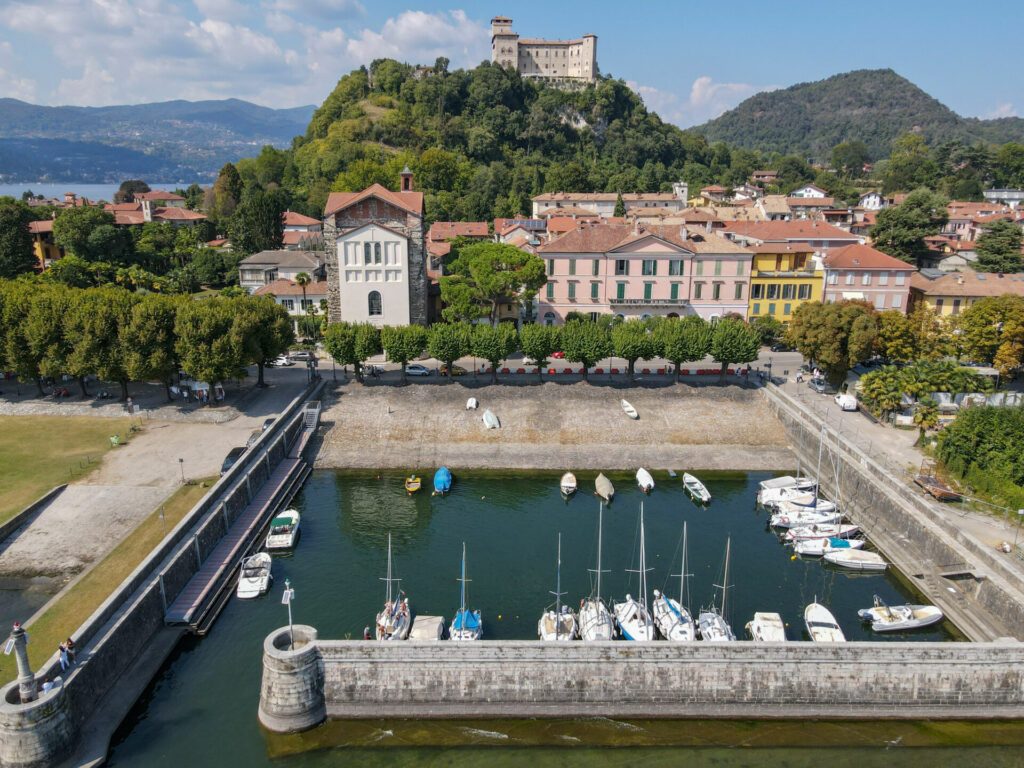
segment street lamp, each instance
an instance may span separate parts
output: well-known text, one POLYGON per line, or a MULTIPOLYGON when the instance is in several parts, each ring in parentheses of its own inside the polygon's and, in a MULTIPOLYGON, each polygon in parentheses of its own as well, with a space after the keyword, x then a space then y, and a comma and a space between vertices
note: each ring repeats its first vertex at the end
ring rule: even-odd
POLYGON ((179 460, 179 466, 181 474, 181 479, 183 485, 185 482, 185 478, 183 468, 184 459, 179 457, 178 462, 179 460))
POLYGON ((767 370, 767 379, 768 383, 771 383, 772 379, 771 373, 773 361, 770 356, 766 364, 767 370))
POLYGON ((285 588, 282 595, 282 604, 286 605, 288 610, 289 636, 289 650, 293 650, 294 640, 292 614, 292 610, 291 605, 295 595, 295 590, 290 587, 290 580, 286 579, 285 584, 285 588))

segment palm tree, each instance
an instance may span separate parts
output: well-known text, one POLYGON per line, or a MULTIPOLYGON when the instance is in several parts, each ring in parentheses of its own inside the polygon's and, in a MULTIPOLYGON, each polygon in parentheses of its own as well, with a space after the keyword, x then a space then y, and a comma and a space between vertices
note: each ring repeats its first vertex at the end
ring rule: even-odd
POLYGON ((307 293, 306 288, 312 281, 311 277, 308 273, 300 272, 295 277, 294 282, 302 288, 302 303, 301 307, 304 311, 306 308, 306 297, 307 293))
POLYGON ((927 430, 937 426, 939 413, 936 401, 929 397, 925 397, 918 401, 913 417, 914 423, 918 425, 920 429, 920 435, 919 440, 923 444, 927 430))

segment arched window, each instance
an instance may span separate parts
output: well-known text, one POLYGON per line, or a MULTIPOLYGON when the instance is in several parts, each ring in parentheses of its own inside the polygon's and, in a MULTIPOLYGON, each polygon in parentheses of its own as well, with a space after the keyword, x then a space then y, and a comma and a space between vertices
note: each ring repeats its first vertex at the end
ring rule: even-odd
POLYGON ((382 300, 380 292, 376 291, 371 291, 368 295, 368 312, 369 316, 382 316, 382 300))
POLYGON ((546 312, 544 316, 545 321, 545 325, 550 326, 554 324, 555 314, 552 312, 546 312))
POLYGON ((668 313, 667 317, 671 319, 677 319, 679 318, 679 314, 674 312, 669 312, 671 313, 668 313))

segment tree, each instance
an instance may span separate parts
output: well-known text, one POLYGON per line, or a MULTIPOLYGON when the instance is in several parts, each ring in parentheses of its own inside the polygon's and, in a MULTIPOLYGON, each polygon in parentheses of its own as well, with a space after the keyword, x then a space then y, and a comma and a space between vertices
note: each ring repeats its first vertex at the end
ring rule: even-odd
POLYGON ((264 369, 268 361, 285 352, 294 341, 294 333, 292 321, 286 309, 269 297, 246 296, 230 300, 231 311, 234 317, 231 332, 234 337, 234 344, 241 351, 243 363, 253 364, 257 366, 258 375, 257 386, 264 387, 264 369))
POLYGON ((384 326, 381 330, 381 342, 389 360, 400 363, 402 384, 407 383, 406 366, 410 360, 414 359, 422 353, 427 343, 427 331, 424 327, 417 325, 410 325, 406 326, 384 326))
POLYGON ((8 367, 12 370, 23 380, 35 381, 39 396, 43 395, 42 381, 42 359, 45 353, 45 348, 33 347, 29 342, 30 338, 28 322, 34 299, 48 288, 21 281, 0 283, 0 289, 3 293, 4 348, 0 352, 8 367))
POLYGON ((302 290, 302 301, 300 305, 302 309, 306 308, 307 287, 312 281, 311 276, 305 272, 301 272, 295 275, 294 281, 302 290))
POLYGON ((836 145, 832 150, 831 161, 832 168, 839 173, 851 178, 860 178, 863 174, 863 167, 870 159, 868 147, 863 141, 853 140, 836 145))
POLYGON ((492 369, 492 383, 497 383, 497 371, 500 363, 514 353, 517 347, 517 336, 515 326, 510 323, 499 323, 495 325, 489 325, 479 324, 473 327, 471 338, 471 353, 488 361, 492 369))
POLYGON ((938 233, 947 220, 946 201, 940 196, 925 189, 918 189, 908 195, 902 204, 880 210, 870 233, 875 247, 890 255, 915 265, 920 258, 929 252, 923 238, 938 233))
MULTIPOLYGON (((543 259, 512 246, 498 243, 475 243, 461 248, 457 258, 448 265, 449 274, 440 279, 442 301, 459 307, 462 312, 473 303, 486 307, 491 324, 497 323, 499 304, 509 302, 525 304, 531 301, 540 287, 546 283, 545 266, 543 259)), ((456 317, 450 319, 472 319, 465 317, 456 317)))
POLYGON ((749 325, 759 333, 761 346, 770 346, 778 342, 783 336, 785 332, 785 325, 773 316, 769 315, 762 315, 752 319, 749 325))
POLYGON ((590 321, 567 323, 562 330, 562 345, 566 360, 582 363, 584 380, 588 380, 589 368, 612 354, 613 349, 609 331, 600 325, 590 321))
POLYGON ((429 329, 427 347, 429 354, 434 358, 441 361, 445 364, 448 378, 452 378, 452 371, 455 361, 470 353, 471 327, 465 323, 436 323, 429 329))
POLYGON ((655 330, 655 338, 662 356, 674 364, 677 382, 679 380, 681 364, 685 362, 693 362, 702 360, 710 353, 712 342, 712 327, 699 316, 693 315, 682 319, 670 318, 659 324, 655 330))
POLYGON ((63 331, 68 350, 63 369, 78 380, 83 399, 87 396, 86 376, 93 375, 104 381, 115 381, 121 385, 122 400, 127 400, 129 376, 124 353, 125 349, 120 343, 121 330, 129 323, 136 300, 132 294, 124 289, 105 287, 86 290, 73 291, 69 295, 69 307, 63 318, 63 331))
POLYGON ((27 205, 10 197, 0 197, 0 278, 14 278, 20 274, 32 271, 36 264, 36 259, 33 252, 32 237, 29 231, 29 222, 32 218, 31 211, 27 205))
POLYGON ((30 298, 27 313, 19 322, 24 333, 24 341, 27 345, 31 358, 37 361, 38 374, 44 377, 59 378, 66 370, 70 349, 63 320, 71 311, 72 299, 72 290, 60 285, 49 285, 42 289, 37 285, 30 298))
POLYGON ((626 216, 626 210, 621 191, 617 195, 613 216, 622 218, 626 216))
POLYGON ((133 307, 127 323, 121 327, 119 343, 123 350, 125 369, 129 379, 137 381, 158 380, 165 385, 168 401, 172 400, 170 389, 172 379, 179 369, 178 356, 176 349, 175 323, 180 300, 156 294, 143 295, 133 307))
POLYGON ((883 174, 883 191, 887 193, 933 186, 938 175, 938 167, 930 152, 925 140, 920 134, 908 133, 893 141, 892 150, 883 174))
POLYGON ((175 350, 184 370, 194 378, 213 384, 227 379, 243 377, 246 373, 245 360, 245 350, 239 345, 237 336, 233 332, 235 307, 230 299, 215 297, 200 301, 185 302, 180 306, 175 323, 175 332, 177 339, 175 350))
POLYGON ((334 360, 345 365, 353 365, 357 381, 362 381, 362 365, 368 358, 381 352, 380 329, 368 323, 354 324, 346 322, 328 324, 324 337, 325 347, 334 360))
MULTIPOLYGON (((915 359, 928 360, 936 360, 949 355, 955 355, 955 350, 952 342, 960 334, 954 334, 953 329, 947 326, 929 307, 925 302, 919 302, 908 316, 910 332, 915 348, 915 359)), ((947 320, 956 322, 960 316, 948 316, 947 320)))
POLYGON ((852 366, 868 359, 873 352, 876 329, 874 308, 862 301, 842 301, 833 303, 806 303, 799 306, 793 315, 787 334, 788 341, 807 359, 814 362, 824 370, 830 383, 837 387, 845 380, 847 373, 852 366))
POLYGON ((935 428, 938 423, 939 410, 936 401, 930 397, 924 397, 918 401, 915 407, 913 417, 913 422, 919 426, 920 432, 919 440, 923 443, 927 430, 935 428))
POLYGON ((729 364, 748 363, 757 359, 760 349, 760 334, 741 319, 725 317, 716 323, 713 330, 710 353, 715 361, 721 363, 720 379, 724 380, 729 364))
POLYGON ((118 191, 114 193, 113 203, 129 203, 134 202, 136 193, 144 193, 152 191, 147 183, 142 180, 133 179, 123 181, 120 185, 118 191))
POLYGON ((281 248, 283 241, 283 207, 278 199, 258 188, 252 188, 246 191, 231 220, 229 231, 233 249, 242 254, 248 255, 265 250, 275 250, 281 248))
POLYGON ((657 354, 657 347, 654 338, 645 321, 638 319, 630 319, 613 327, 610 334, 613 350, 613 354, 626 360, 628 365, 627 373, 631 378, 634 374, 636 361, 640 359, 649 360, 657 354))
POLYGON ((1002 361, 1005 365, 1015 345, 1024 344, 1024 297, 1013 295, 1006 295, 998 297, 986 297, 974 303, 960 317, 958 338, 968 359, 985 364, 992 364, 1000 349, 1004 348, 1002 361))
POLYGON ((1022 257, 1022 229, 1016 224, 1009 221, 997 221, 987 227, 983 234, 977 239, 976 248, 978 256, 975 269, 979 272, 1016 273, 1024 271, 1024 257, 1022 257))
POLYGON ((897 310, 889 310, 878 314, 877 325, 876 352, 890 362, 901 363, 910 362, 918 358, 918 340, 909 317, 897 310))
POLYGON ((561 331, 558 327, 538 324, 528 324, 523 327, 519 333, 520 345, 525 356, 533 361, 537 367, 539 379, 543 382, 543 370, 548 364, 550 356, 561 347, 561 331))
POLYGON ((227 223, 233 216, 243 194, 243 182, 236 166, 231 163, 227 163, 221 169, 211 191, 212 202, 208 209, 209 215, 216 221, 220 230, 224 231, 227 223))
POLYGON ((103 241, 109 233, 109 230, 103 230, 99 239, 93 238, 93 233, 103 227, 113 228, 115 222, 113 213, 89 206, 64 209, 58 213, 53 226, 54 242, 71 254, 88 261, 106 260, 107 255, 102 249, 104 245, 103 241))

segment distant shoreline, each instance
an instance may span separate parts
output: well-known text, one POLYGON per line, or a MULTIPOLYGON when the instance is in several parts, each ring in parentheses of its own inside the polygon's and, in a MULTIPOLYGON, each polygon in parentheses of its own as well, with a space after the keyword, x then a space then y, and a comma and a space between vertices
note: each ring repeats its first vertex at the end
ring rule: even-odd
MULTIPOLYGON (((67 191, 92 200, 112 200, 114 195, 121 183, 101 183, 49 181, 0 182, 0 196, 10 196, 20 199, 23 193, 30 190, 35 194, 48 198, 62 198, 67 191)), ((178 188, 186 188, 192 183, 209 185, 211 181, 167 182, 145 180, 152 189, 172 190, 178 188)))

